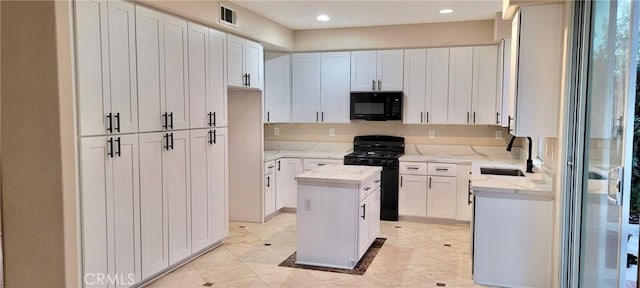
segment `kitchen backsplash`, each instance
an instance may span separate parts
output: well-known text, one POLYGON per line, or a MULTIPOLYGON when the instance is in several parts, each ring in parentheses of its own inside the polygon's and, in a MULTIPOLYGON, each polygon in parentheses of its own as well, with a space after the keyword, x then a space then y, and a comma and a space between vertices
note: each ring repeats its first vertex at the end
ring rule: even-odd
MULTIPOLYGON (((505 128, 493 126, 473 125, 408 125, 392 122, 372 122, 358 121, 353 123, 343 124, 265 124, 264 136, 266 141, 292 141, 315 142, 331 142, 352 143, 354 135, 389 135, 405 137, 406 144, 459 145, 494 146, 506 147, 510 136, 505 128), (496 138, 496 134, 501 134, 500 138, 496 138), (278 130, 277 136, 274 130, 278 130)), ((523 146, 519 141, 515 146, 523 146)))

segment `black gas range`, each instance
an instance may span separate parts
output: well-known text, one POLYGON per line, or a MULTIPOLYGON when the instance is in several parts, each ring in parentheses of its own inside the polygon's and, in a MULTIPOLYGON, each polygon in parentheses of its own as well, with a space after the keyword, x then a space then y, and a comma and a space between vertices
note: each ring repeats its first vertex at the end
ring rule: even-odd
POLYGON ((398 221, 398 203, 399 159, 404 153, 404 138, 400 137, 379 135, 354 136, 354 146, 353 153, 349 154, 344 157, 344 165, 353 165, 379 166, 383 169, 381 175, 381 220, 398 221))

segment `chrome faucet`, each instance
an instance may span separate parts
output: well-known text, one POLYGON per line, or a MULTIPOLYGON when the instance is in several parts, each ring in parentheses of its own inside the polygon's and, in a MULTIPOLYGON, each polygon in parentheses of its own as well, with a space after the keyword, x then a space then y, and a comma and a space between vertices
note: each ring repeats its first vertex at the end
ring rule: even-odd
MULTIPOLYGON (((534 173, 533 170, 532 151, 532 138, 530 137, 526 137, 528 140, 529 145, 528 148, 528 156, 526 170, 527 173, 534 173)), ((510 141, 506 149, 506 151, 511 151, 514 141, 517 137, 513 136, 510 141)))

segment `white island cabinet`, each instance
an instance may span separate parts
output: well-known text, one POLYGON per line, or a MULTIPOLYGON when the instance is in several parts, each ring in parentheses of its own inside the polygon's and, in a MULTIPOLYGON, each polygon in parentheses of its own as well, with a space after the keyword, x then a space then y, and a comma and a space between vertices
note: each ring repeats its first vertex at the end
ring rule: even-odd
POLYGON ((296 177, 298 183, 297 208, 297 256, 296 263, 310 265, 349 269, 353 269, 379 234, 380 228, 380 167, 364 166, 350 166, 329 164, 301 174, 296 177))

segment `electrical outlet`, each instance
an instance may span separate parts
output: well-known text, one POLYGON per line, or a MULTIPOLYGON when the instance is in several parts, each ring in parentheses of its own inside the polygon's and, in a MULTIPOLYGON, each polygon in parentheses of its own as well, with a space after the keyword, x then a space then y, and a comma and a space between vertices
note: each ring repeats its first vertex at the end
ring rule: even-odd
POLYGON ((329 136, 335 136, 335 128, 329 128, 329 136))
POLYGON ((495 135, 495 139, 502 139, 502 131, 498 130, 496 130, 495 135))
POLYGON ((428 133, 428 138, 432 139, 435 138, 435 130, 429 130, 428 133))
POLYGON ((277 127, 275 127, 273 131, 275 136, 277 136, 281 133, 279 133, 279 128, 277 127))
POLYGON ((304 207, 305 211, 311 211, 311 201, 307 199, 305 199, 304 202, 304 207))

